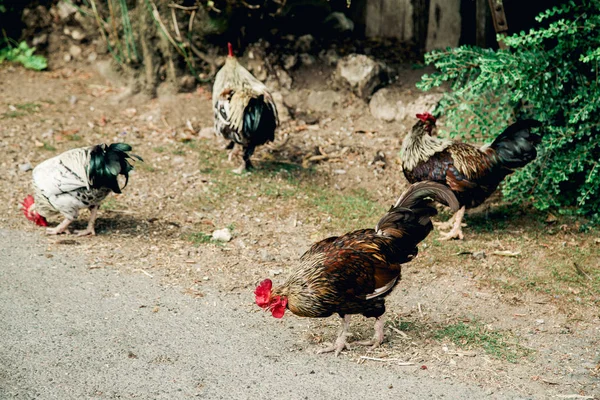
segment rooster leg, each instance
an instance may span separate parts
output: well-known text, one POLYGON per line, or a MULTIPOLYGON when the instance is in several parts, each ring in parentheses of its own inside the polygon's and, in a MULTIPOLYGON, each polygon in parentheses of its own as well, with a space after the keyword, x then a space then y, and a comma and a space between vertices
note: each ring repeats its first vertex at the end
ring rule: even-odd
POLYGON ((341 352, 344 348, 351 349, 347 341, 348 331, 351 315, 345 315, 342 324, 342 328, 334 344, 322 349, 318 350, 316 354, 319 354, 331 352, 335 352, 336 358, 341 352))
POLYGON ((384 320, 381 315, 380 317, 376 318, 374 329, 375 331, 374 337, 370 340, 362 341, 355 342, 356 344, 366 346, 371 346, 370 350, 374 350, 376 348, 380 346, 384 339, 384 320))
POLYGON ((448 221, 442 222, 433 222, 433 223, 439 231, 440 230, 445 230, 450 229, 453 227, 456 216, 456 213, 452 215, 452 216, 448 221))
POLYGON ((447 240, 455 238, 461 240, 465 237, 462 232, 462 220, 464 216, 465 212, 465 205, 456 212, 455 216, 455 220, 451 231, 445 234, 438 240, 447 240))
POLYGON ((237 157, 240 151, 238 147, 236 147, 234 142, 232 141, 233 144, 230 148, 228 144, 227 148, 228 148, 231 150, 228 155, 228 161, 231 162, 232 162, 234 157, 237 157))
POLYGON ((89 208, 90 210, 90 217, 88 221, 88 225, 86 229, 84 230, 76 230, 75 233, 79 236, 84 236, 88 235, 95 236, 95 221, 97 217, 98 207, 99 206, 93 206, 89 208))
POLYGON ((66 233, 70 233, 67 229, 67 228, 70 224, 72 222, 70 219, 66 218, 59 225, 54 228, 47 228, 46 230, 46 234, 49 235, 57 235, 66 232, 66 233))
POLYGON ((239 174, 243 173, 244 171, 248 171, 254 168, 250 160, 250 158, 254 152, 255 148, 254 146, 249 146, 245 148, 244 149, 243 158, 243 162, 241 166, 233 171, 234 173, 239 174))

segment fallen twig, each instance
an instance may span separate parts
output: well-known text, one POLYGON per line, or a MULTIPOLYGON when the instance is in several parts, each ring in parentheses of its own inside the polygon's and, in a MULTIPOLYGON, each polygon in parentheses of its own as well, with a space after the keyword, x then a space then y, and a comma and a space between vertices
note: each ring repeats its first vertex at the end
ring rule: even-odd
POLYGON ((492 252, 493 255, 509 257, 518 257, 521 253, 521 251, 511 252, 513 251, 496 251, 492 252))
POLYGON ((395 366, 396 365, 403 366, 408 366, 415 365, 415 363, 411 362, 404 362, 399 359, 392 359, 380 358, 364 356, 359 357, 361 360, 365 360, 381 362, 396 362, 395 366))
POLYGON ((137 272, 135 271, 140 271, 151 278, 153 278, 153 275, 149 273, 143 269, 135 269, 132 271, 137 272))

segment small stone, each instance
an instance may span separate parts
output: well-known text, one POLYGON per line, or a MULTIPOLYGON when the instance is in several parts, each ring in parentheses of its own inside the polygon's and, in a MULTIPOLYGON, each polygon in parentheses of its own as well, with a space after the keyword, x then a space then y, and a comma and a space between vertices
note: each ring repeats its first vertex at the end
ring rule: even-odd
POLYGON ((372 115, 376 118, 388 122, 393 122, 396 118, 397 110, 396 106, 394 102, 390 101, 391 93, 390 89, 384 88, 379 90, 374 94, 369 103, 369 108, 372 115))
POLYGON ((25 172, 27 172, 33 169, 30 163, 22 163, 24 164, 20 164, 19 167, 20 171, 25 172))
POLYGON ((307 52, 311 49, 314 38, 312 35, 308 34, 301 36, 296 40, 295 47, 301 52, 307 52))
POLYGON ((338 62, 340 58, 340 57, 334 49, 330 49, 326 51, 323 51, 319 54, 319 58, 329 65, 330 66, 335 66, 338 62))
POLYGON ((275 67, 274 69, 279 83, 283 88, 287 89, 291 89, 292 83, 293 83, 292 79, 288 73, 286 71, 279 67, 275 67))
POLYGON ((285 70, 289 70, 295 67, 298 61, 298 59, 297 55, 293 54, 294 55, 287 55, 283 57, 283 67, 285 70))
POLYGON ((81 41, 86 38, 85 34, 78 29, 74 29, 71 33, 70 35, 74 40, 79 41, 81 41))
POLYGON ((64 62, 69 62, 72 60, 72 56, 69 53, 65 53, 63 57, 64 62))
POLYGON ((45 33, 41 33, 43 34, 38 35, 33 38, 32 43, 33 46, 37 46, 45 44, 48 42, 48 35, 45 33))
POLYGON ((302 64, 306 66, 310 66, 314 64, 315 62, 315 57, 311 55, 306 53, 302 53, 301 55, 300 53, 300 60, 302 64))
POLYGON ((215 230, 212 234, 212 238, 215 240, 224 242, 228 242, 232 239, 232 235, 229 229, 228 228, 224 228, 219 230, 215 230))
POLYGON ((540 325, 545 323, 546 322, 542 319, 537 319, 536 322, 537 324, 541 324, 540 325))
POLYGON ((62 21, 68 18, 77 12, 77 9, 72 3, 64 1, 60 1, 57 5, 57 9, 58 15, 62 21))
POLYGON ((349 85, 352 90, 360 97, 364 99, 368 98, 377 87, 381 85, 384 69, 381 64, 371 58, 361 54, 352 54, 345 57, 338 62, 336 70, 336 76, 337 80, 349 85))
POLYGON ((95 62, 98 56, 99 55, 95 52, 91 52, 88 56, 87 58, 88 62, 92 63, 95 62))
POLYGON ((337 169, 332 171, 334 172, 332 173, 342 175, 347 173, 347 171, 343 169, 337 169))
POLYGON ((75 95, 71 95, 69 99, 69 103, 72 105, 75 105, 77 103, 78 99, 75 95))
POLYGON ((69 49, 69 53, 72 57, 77 58, 81 55, 82 51, 81 47, 80 47, 76 45, 71 45, 69 49))

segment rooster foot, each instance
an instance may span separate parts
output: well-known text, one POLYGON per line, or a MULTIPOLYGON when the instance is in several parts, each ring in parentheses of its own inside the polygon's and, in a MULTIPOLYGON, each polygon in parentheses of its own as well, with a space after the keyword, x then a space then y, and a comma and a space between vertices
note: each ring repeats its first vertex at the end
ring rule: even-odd
POLYGON ((337 338, 335 343, 328 346, 317 351, 317 354, 321 354, 325 353, 334 352, 335 356, 337 357, 345 348, 349 350, 350 350, 350 346, 348 342, 346 340, 345 336, 341 336, 337 338))
POLYGON ((69 234, 73 234, 67 229, 58 229, 58 227, 54 228, 47 228, 46 231, 46 235, 50 235, 69 234))
POLYGON ((71 234, 71 233, 67 228, 70 224, 72 221, 66 218, 59 225, 54 228, 47 228, 46 230, 46 234, 49 235, 57 235, 62 233, 71 234))
POLYGON ((375 328, 375 333, 372 339, 370 340, 358 341, 352 343, 363 346, 370 346, 369 352, 373 350, 380 346, 383 342, 384 338, 384 320, 380 317, 376 319, 374 330, 375 328))
POLYGON ((87 228, 89 229, 81 230, 76 230, 75 233, 78 236, 95 236, 96 234, 94 229, 92 228, 93 229, 87 228))
POLYGON ((235 147, 233 146, 232 145, 231 150, 228 155, 228 162, 233 162, 234 157, 238 158, 241 152, 239 147, 235 147))
POLYGON ((443 236, 439 238, 440 241, 444 241, 454 239, 463 240, 464 236, 460 225, 459 227, 454 227, 451 231, 444 234, 443 236))
POLYGON ((439 230, 448 230, 452 228, 454 223, 454 222, 452 219, 445 222, 433 222, 433 225, 439 230))

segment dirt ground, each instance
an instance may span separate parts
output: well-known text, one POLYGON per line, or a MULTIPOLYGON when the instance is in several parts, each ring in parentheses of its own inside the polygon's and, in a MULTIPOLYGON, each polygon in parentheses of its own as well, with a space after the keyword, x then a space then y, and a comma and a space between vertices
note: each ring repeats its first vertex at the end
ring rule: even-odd
MULTIPOLYGON (((97 225, 97 237, 47 237, 48 249, 74 251, 86 260, 90 269, 103 268, 161 276, 164 284, 178 287, 191 296, 202 297, 206 286, 245 297, 248 312, 261 312, 253 303, 253 288, 264 277, 282 281, 311 242, 356 228, 371 227, 407 186, 398 159, 401 140, 413 122, 385 123, 372 118, 366 103, 348 92, 329 87, 328 68, 295 71, 291 91, 281 91, 293 117, 278 130, 276 142, 258 149, 254 157, 257 171, 243 175, 232 174, 223 142, 212 134, 210 86, 200 87, 194 92, 150 99, 129 95, 122 82, 108 72, 106 61, 93 67, 84 65, 37 73, 7 64, 0 65, 0 225, 42 236, 44 232, 24 218, 18 204, 31 191, 29 167, 70 148, 117 140, 129 143, 146 162, 138 164, 123 195, 113 195, 104 203, 97 225), (228 226, 234 238, 225 244, 211 241, 210 233, 228 226), (303 108, 316 99, 323 102, 319 112, 303 108)), ((419 257, 406 266, 401 283, 387 301, 386 343, 371 353, 360 347, 344 353, 339 362, 371 363, 374 367, 415 371, 425 365, 433 377, 515 391, 536 398, 600 398, 600 233, 582 221, 502 203, 499 197, 467 216, 466 241, 440 242, 436 231, 421 244, 419 257)), ((303 320, 288 313, 285 318, 295 320, 297 340, 292 349, 311 353, 336 336, 339 319, 303 320)), ((423 71, 407 68, 393 88, 410 97, 415 95, 414 83, 423 71)), ((356 316, 350 326, 356 337, 370 337, 373 322, 356 316)), ((285 326, 272 318, 264 333, 274 335, 285 326)), ((74 225, 85 227, 87 213, 74 225)))

